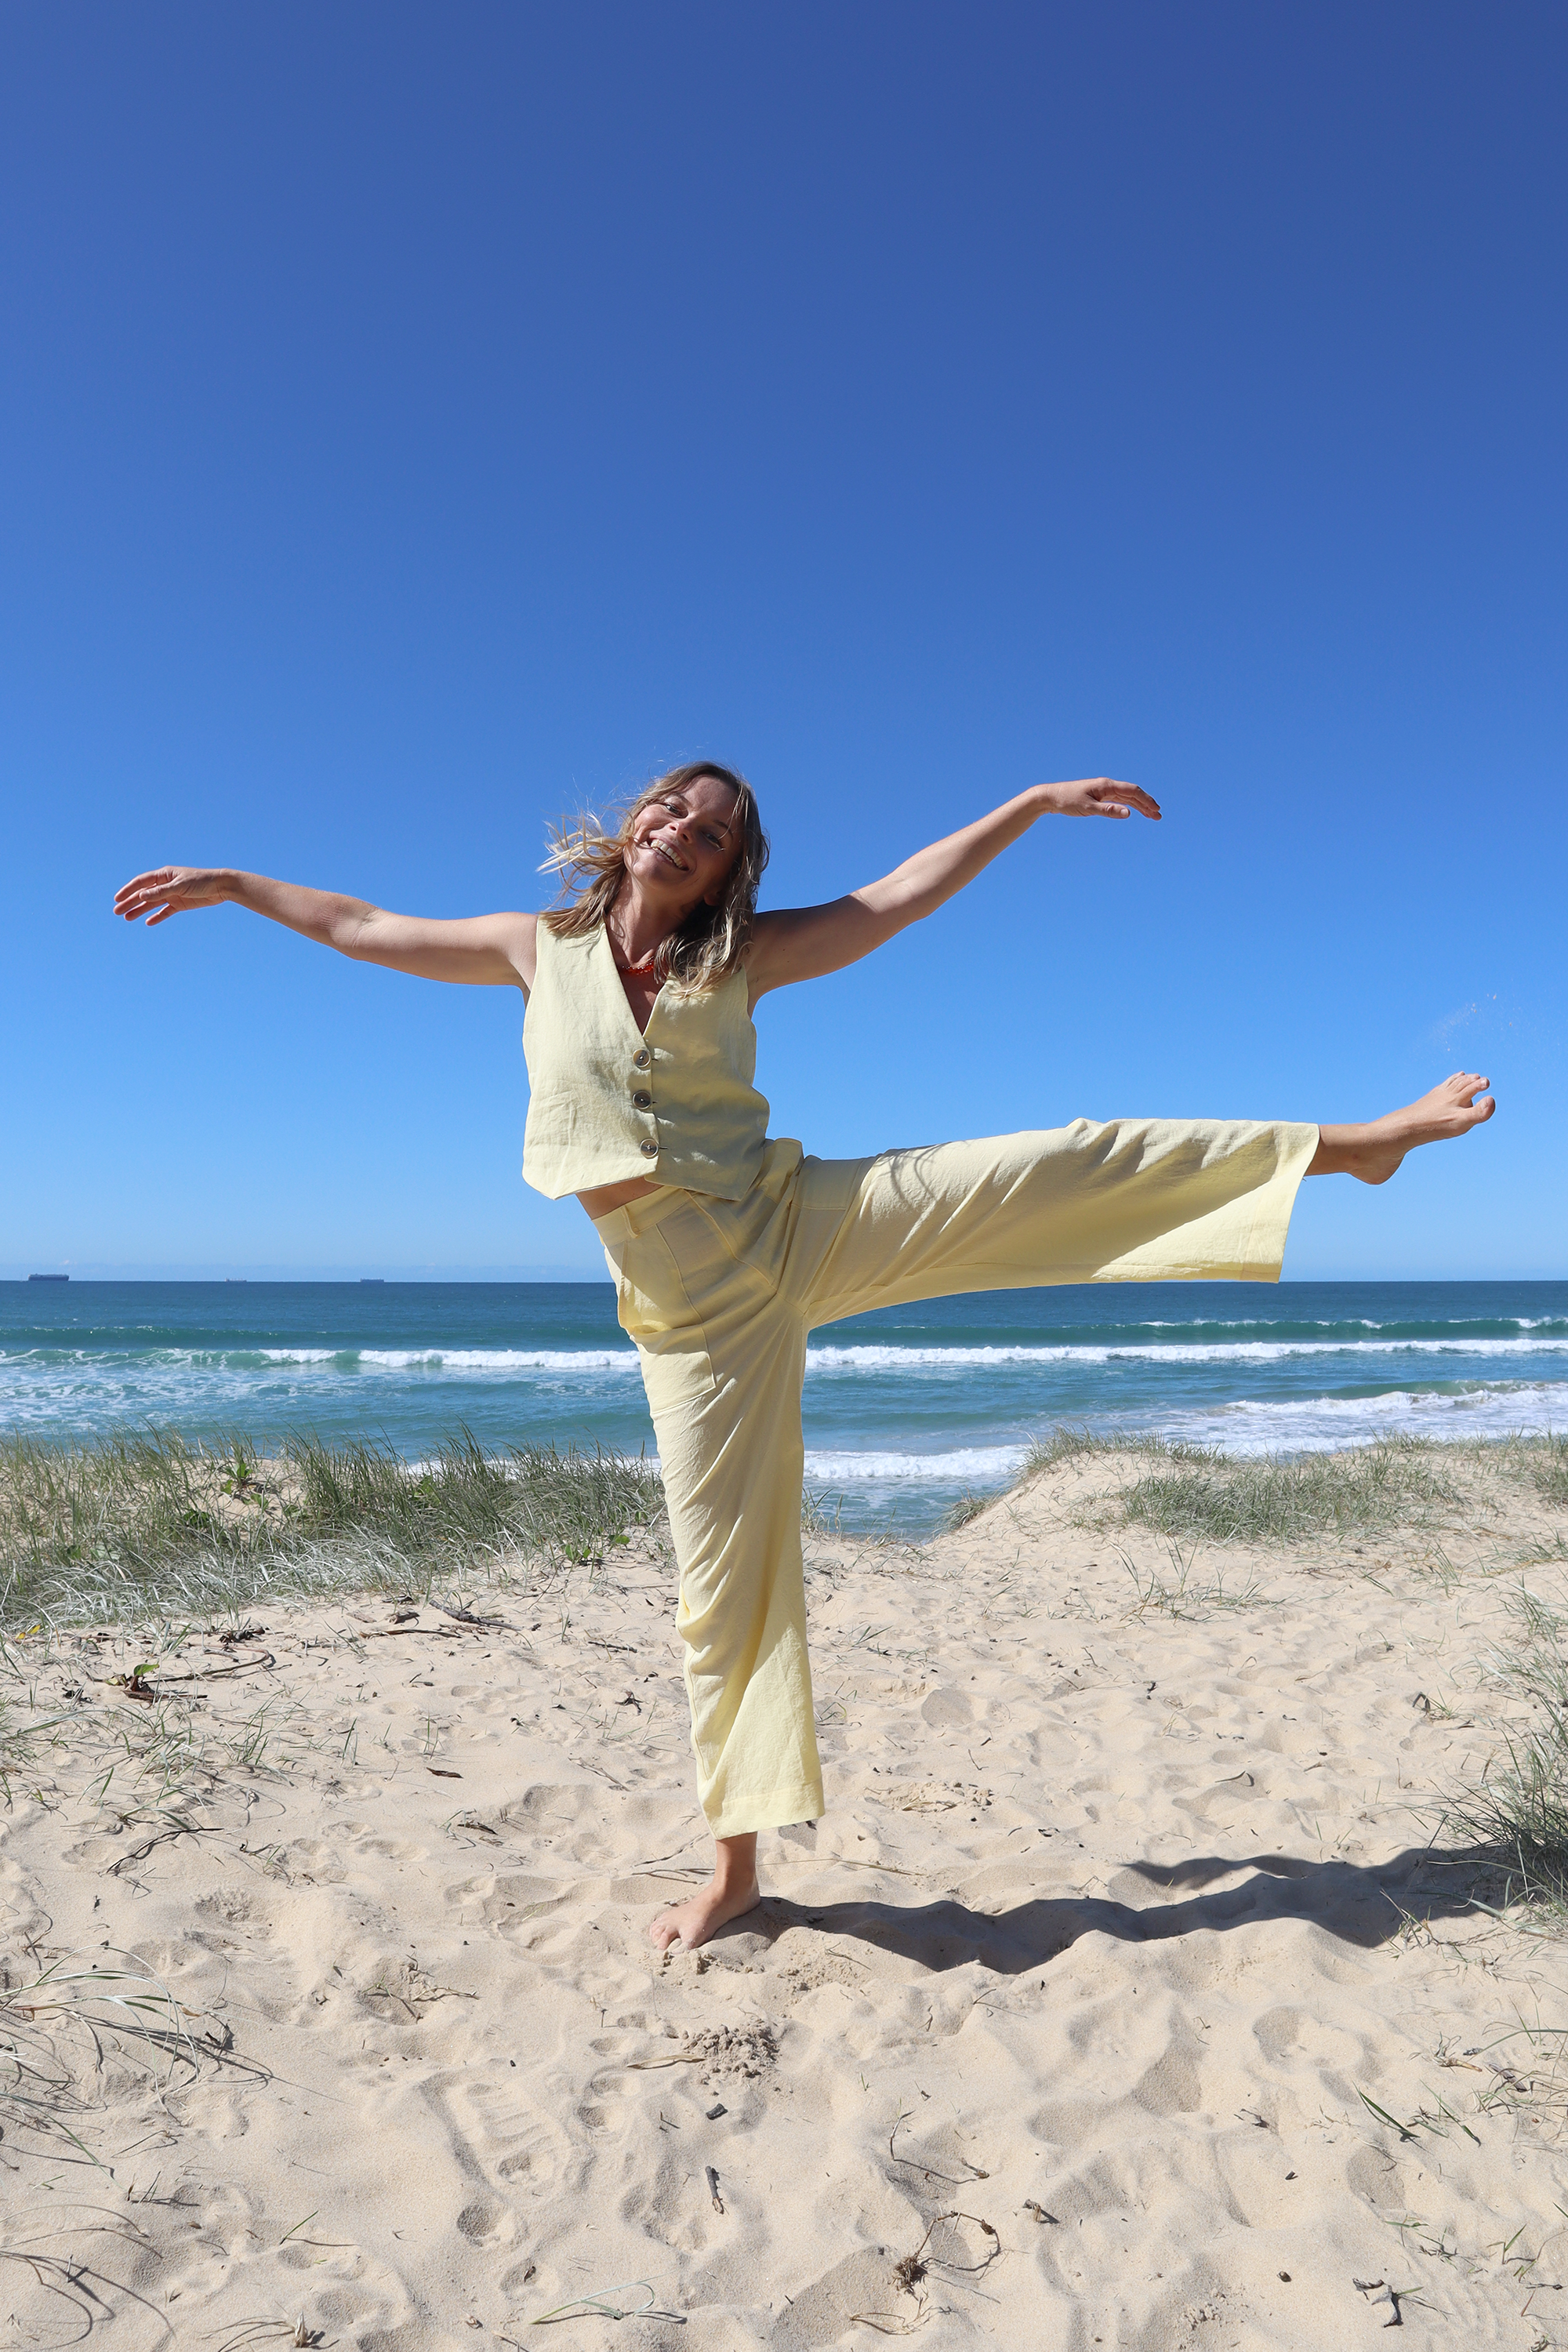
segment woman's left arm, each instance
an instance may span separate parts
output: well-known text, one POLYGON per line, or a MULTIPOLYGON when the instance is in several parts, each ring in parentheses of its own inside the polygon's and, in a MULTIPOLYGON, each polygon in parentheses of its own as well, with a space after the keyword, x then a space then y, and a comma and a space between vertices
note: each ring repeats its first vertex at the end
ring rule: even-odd
POLYGON ((1103 778, 1037 785, 970 825, 916 853, 883 878, 821 906, 766 912, 756 917, 747 964, 752 1002, 771 989, 831 972, 860 959, 952 897, 1044 814, 1096 815, 1124 819, 1135 810, 1157 821, 1162 812, 1152 797, 1135 786, 1103 778))

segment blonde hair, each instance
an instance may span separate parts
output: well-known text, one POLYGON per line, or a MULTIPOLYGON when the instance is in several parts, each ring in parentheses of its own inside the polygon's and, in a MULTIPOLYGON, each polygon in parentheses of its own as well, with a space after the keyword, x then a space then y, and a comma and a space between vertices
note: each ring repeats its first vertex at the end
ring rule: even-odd
POLYGON ((710 761, 692 761, 674 768, 652 782, 607 824, 586 812, 573 825, 560 820, 549 828, 550 850, 539 870, 560 876, 566 902, 542 918, 557 937, 579 937, 603 925, 625 883, 634 821, 646 806, 673 792, 687 793, 699 779, 709 776, 733 792, 742 843, 717 905, 700 902, 656 952, 655 968, 659 982, 672 977, 691 989, 713 984, 738 969, 751 935, 758 889, 770 851, 753 792, 740 773, 710 761))

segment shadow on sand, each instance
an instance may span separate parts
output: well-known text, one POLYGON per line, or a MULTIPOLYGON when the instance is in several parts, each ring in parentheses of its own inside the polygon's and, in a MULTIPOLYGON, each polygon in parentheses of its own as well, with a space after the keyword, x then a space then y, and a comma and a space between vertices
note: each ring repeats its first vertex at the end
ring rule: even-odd
POLYGON ((1151 1943, 1205 1931, 1225 1932, 1287 1919, 1310 1923, 1346 1944, 1371 1949, 1391 1939, 1408 1918, 1431 1922, 1469 1916, 1477 1897, 1495 1902, 1502 1893, 1495 1859, 1479 1848, 1447 1849, 1422 1846, 1364 1868, 1339 1860, 1313 1863, 1283 1854, 1193 1857, 1173 1866, 1136 1860, 1113 1874, 1125 1897, 1060 1896, 1037 1898, 995 1912, 974 1911, 955 1898, 906 1907, 873 1901, 851 1901, 809 1908, 773 1895, 714 1940, 760 1934, 771 1942, 791 1927, 803 1926, 872 1945, 936 1973, 976 1961, 999 1974, 1018 1974, 1051 1961, 1087 1934, 1100 1933, 1131 1943, 1151 1943), (1182 1893, 1240 1876, 1240 1883, 1208 1892, 1182 1893))

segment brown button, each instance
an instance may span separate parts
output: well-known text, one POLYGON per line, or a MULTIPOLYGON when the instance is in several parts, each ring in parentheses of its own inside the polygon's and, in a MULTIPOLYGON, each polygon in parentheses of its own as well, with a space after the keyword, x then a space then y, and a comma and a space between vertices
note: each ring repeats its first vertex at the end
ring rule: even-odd
POLYGON ((644 1140, 639 1147, 643 1154, 649 1157, 657 1156, 659 1148, 656 1140, 644 1140))
POLYGON ((648 1050, 645 1047, 637 1052, 633 1058, 634 1067, 641 1070, 648 1068, 651 1057, 648 1050))
POLYGON ((635 1107, 640 1109, 649 1108, 652 1104, 652 1096, 647 1092, 639 1090, 634 1093, 632 1098, 635 1107))

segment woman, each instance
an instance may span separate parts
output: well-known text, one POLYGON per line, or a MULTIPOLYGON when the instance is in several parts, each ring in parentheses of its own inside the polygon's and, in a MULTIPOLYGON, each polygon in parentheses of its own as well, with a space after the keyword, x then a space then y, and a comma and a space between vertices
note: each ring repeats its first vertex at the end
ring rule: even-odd
POLYGON ((1278 1278, 1295 1190, 1302 1176, 1340 1172, 1383 1183, 1413 1146, 1463 1133, 1492 1114, 1485 1076, 1458 1072, 1416 1103, 1363 1126, 1127 1119, 827 1163, 766 1136, 767 1104, 752 1087, 758 998, 856 961, 952 897, 1043 814, 1161 817, 1146 792, 1103 778, 1037 786, 910 858, 882 880, 816 908, 755 912, 767 847, 752 792, 738 773, 700 761, 672 770, 637 798, 616 830, 558 834, 549 865, 567 879, 569 902, 556 910, 431 921, 248 873, 164 867, 125 885, 114 906, 130 921, 232 901, 353 958, 440 981, 521 987, 531 1092, 522 1172, 550 1198, 574 1192, 595 1224, 617 1285, 621 1324, 637 1343, 658 1441, 680 1578, 679 1614, 701 1801, 717 1845, 710 1883, 653 1921, 653 1944, 697 1946, 757 1902, 756 1833, 823 1811, 806 1654, 799 1517, 804 1458, 799 1403, 810 1328, 878 1306, 972 1290, 1109 1279, 1278 1278))

